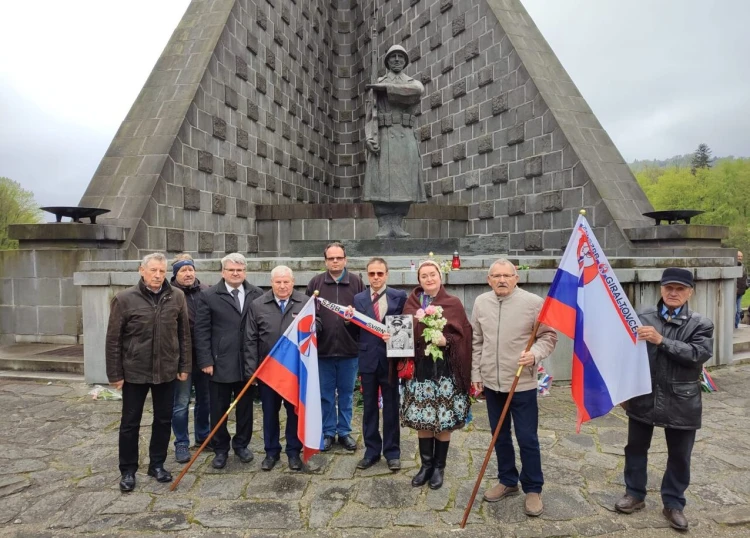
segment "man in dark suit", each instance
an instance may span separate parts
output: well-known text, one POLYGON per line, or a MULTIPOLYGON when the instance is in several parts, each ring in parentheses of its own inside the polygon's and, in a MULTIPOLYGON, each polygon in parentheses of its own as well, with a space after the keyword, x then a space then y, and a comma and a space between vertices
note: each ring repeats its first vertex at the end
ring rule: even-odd
MULTIPOLYGON (((363 433, 366 450, 363 459, 356 465, 360 469, 367 469, 379 461, 382 452, 390 469, 395 472, 401 468, 400 453, 399 400, 398 380, 391 374, 384 340, 368 331, 360 330, 359 339, 359 368, 363 393, 363 433), (378 398, 379 390, 382 394, 383 404, 383 438, 379 431, 379 413, 378 398)), ((401 315, 407 296, 404 291, 387 287, 388 267, 384 259, 375 257, 368 262, 367 271, 370 288, 354 296, 353 303, 354 309, 372 318, 382 322, 386 315, 401 315)))
MULTIPOLYGON (((246 377, 250 378, 305 305, 309 298, 301 292, 294 290, 294 276, 290 267, 280 265, 271 270, 271 285, 272 289, 253 301, 247 320, 244 349, 246 377)), ((260 397, 262 402, 265 457, 261 465, 262 471, 270 471, 279 460, 281 451, 279 413, 283 401, 286 412, 286 425, 285 429, 286 447, 289 469, 296 471, 303 471, 303 463, 300 457, 302 444, 297 435, 298 418, 293 405, 286 401, 273 389, 262 382, 259 382, 260 397)))
MULTIPOLYGON (((195 344, 198 366, 209 378, 211 428, 220 421, 249 378, 245 377, 243 346, 246 321, 251 302, 262 294, 260 288, 246 282, 246 260, 240 253, 232 253, 222 259, 222 278, 219 283, 200 294, 195 325, 195 344)), ((236 406, 236 433, 231 442, 232 448, 243 463, 251 462, 254 456, 248 447, 252 434, 253 395, 250 389, 236 406)), ((211 440, 215 455, 212 464, 217 470, 226 466, 230 443, 230 436, 225 421, 211 440)))

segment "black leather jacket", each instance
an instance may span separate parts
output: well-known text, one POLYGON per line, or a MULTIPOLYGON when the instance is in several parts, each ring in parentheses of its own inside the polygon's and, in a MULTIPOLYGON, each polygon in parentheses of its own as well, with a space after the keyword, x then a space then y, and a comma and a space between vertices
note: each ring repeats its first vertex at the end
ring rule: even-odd
POLYGON ((652 326, 664 337, 661 345, 647 344, 652 382, 652 393, 630 399, 626 407, 628 416, 636 420, 657 426, 688 430, 700 428, 702 411, 700 376, 703 364, 712 357, 714 324, 708 319, 690 310, 686 302, 678 315, 668 321, 660 315, 663 304, 660 300, 656 307, 648 307, 639 314, 640 322, 646 326, 652 326))

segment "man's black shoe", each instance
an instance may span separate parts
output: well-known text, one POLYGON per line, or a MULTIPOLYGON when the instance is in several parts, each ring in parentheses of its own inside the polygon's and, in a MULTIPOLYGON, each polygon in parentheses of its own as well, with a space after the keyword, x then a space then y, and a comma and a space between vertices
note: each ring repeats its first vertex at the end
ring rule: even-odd
POLYGON ((161 466, 156 466, 154 467, 149 467, 147 472, 148 476, 154 477, 158 482, 163 483, 172 482, 172 475, 166 470, 161 466))
POLYGON ((213 468, 218 469, 223 469, 226 465, 228 456, 227 453, 221 452, 216 452, 214 457, 212 463, 213 468))
POLYGON ((645 501, 637 499, 629 494, 625 494, 622 498, 617 501, 615 505, 615 511, 626 514, 630 514, 645 507, 645 501))
POLYGON ((134 490, 136 481, 135 477, 135 473, 129 472, 125 472, 127 473, 122 474, 120 483, 119 484, 120 490, 124 493, 131 492, 134 490))
POLYGON ((344 436, 339 436, 338 442, 348 451, 356 451, 357 447, 357 443, 351 435, 344 436))
POLYGON ((334 439, 332 436, 324 436, 324 438, 322 452, 326 452, 331 450, 334 439))
POLYGON ((389 470, 393 471, 397 471, 401 469, 401 462, 399 458, 395 458, 387 460, 387 463, 389 470))
POLYGON ((249 448, 236 448, 235 453, 243 463, 247 463, 251 462, 254 458, 254 454, 252 452, 249 448))
POLYGON ((672 528, 680 531, 684 531, 688 530, 688 522, 682 510, 674 508, 663 507, 663 514, 670 524, 672 528))
POLYGON ((267 455, 264 459, 261 464, 261 469, 264 471, 268 471, 272 470, 281 457, 277 456, 274 457, 267 455))
POLYGON ((290 470, 297 471, 301 471, 303 468, 303 462, 298 454, 293 454, 288 456, 288 466, 290 470))
POLYGON ((377 457, 375 458, 369 458, 365 457, 360 460, 357 465, 357 468, 362 470, 367 469, 371 467, 377 463, 377 462, 381 459, 377 457))

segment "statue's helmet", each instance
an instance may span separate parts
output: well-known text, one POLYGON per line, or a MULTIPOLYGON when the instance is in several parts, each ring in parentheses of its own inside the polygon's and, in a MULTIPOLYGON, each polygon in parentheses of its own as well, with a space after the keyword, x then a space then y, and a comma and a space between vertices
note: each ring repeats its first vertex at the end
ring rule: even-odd
POLYGON ((407 51, 402 46, 398 45, 392 45, 388 50, 385 56, 384 61, 386 68, 388 67, 388 59, 393 53, 399 52, 403 54, 406 59, 406 63, 404 67, 406 67, 409 63, 409 57, 407 51))

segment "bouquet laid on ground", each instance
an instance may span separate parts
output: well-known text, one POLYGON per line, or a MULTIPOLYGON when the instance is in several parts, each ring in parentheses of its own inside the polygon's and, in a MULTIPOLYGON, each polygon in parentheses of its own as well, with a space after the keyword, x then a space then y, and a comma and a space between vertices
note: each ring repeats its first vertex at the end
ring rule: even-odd
POLYGON ((704 392, 714 392, 718 390, 716 385, 712 378, 704 366, 702 372, 700 376, 701 387, 704 392))
POLYGON ((552 378, 546 371, 542 363, 539 363, 537 371, 538 391, 539 396, 548 396, 550 392, 552 378))
POLYGON ((443 317, 443 307, 430 305, 423 309, 419 309, 415 314, 415 318, 426 327, 423 332, 424 341, 428 344, 425 351, 425 356, 431 356, 434 361, 443 360, 443 351, 438 347, 437 343, 443 335, 442 332, 448 321, 443 317))

